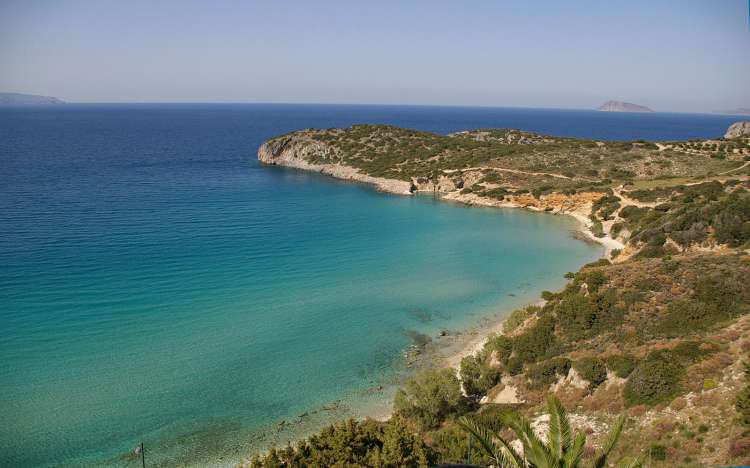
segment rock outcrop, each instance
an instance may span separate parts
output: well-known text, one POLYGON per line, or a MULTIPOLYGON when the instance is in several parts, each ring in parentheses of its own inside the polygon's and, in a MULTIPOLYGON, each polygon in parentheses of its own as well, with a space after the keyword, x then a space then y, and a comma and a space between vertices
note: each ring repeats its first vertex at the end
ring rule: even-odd
POLYGON ((324 143, 299 136, 291 135, 270 140, 260 146, 257 155, 260 162, 271 165, 275 165, 317 172, 340 179, 360 182, 374 185, 381 191, 403 195, 412 194, 414 190, 411 182, 375 177, 361 173, 358 169, 338 163, 316 161, 329 161, 333 159, 333 150, 324 143))
POLYGON ((613 101, 611 100, 606 102, 597 109, 598 111, 613 112, 654 112, 653 110, 647 107, 631 103, 619 101, 613 101))
POLYGON ((732 124, 728 129, 723 138, 729 139, 750 136, 750 121, 740 121, 732 124))

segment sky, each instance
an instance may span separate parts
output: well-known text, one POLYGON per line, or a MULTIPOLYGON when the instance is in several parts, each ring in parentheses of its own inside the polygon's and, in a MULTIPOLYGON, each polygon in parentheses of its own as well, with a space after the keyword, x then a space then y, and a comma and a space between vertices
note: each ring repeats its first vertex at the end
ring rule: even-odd
POLYGON ((589 0, 337 1, 283 1, 0 0, 0 91, 49 95, 73 102, 260 102, 414 104, 592 108, 609 99, 628 101, 664 111, 708 111, 750 106, 750 17, 747 0, 589 0))

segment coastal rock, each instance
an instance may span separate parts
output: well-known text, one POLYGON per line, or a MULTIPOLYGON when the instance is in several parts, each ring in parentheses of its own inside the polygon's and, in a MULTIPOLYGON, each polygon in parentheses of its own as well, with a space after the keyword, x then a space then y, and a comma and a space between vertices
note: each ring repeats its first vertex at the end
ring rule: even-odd
POLYGON ((750 121, 740 121, 732 124, 728 129, 724 136, 727 139, 738 138, 746 136, 750 136, 750 121))
POLYGON ((413 193, 412 184, 406 181, 376 177, 361 173, 357 168, 340 164, 333 149, 322 142, 293 134, 267 141, 259 147, 257 154, 258 160, 264 164, 275 165, 317 172, 340 179, 360 182, 374 185, 381 191, 404 195, 409 195, 413 193))
POLYGON ((598 111, 613 112, 653 112, 653 110, 645 106, 635 104, 626 102, 610 100, 606 102, 597 109, 598 111))

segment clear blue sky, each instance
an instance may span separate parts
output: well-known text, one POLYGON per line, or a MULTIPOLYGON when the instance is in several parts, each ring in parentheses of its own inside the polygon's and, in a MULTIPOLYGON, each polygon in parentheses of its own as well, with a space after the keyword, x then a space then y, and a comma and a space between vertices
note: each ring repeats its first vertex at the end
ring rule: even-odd
POLYGON ((0 90, 58 96, 69 101, 206 102, 304 102, 431 104, 591 108, 610 98, 643 104, 659 110, 700 111, 750 106, 750 37, 748 0, 627 0, 392 1, 375 2, 345 1, 72 1, 0 0, 0 90))

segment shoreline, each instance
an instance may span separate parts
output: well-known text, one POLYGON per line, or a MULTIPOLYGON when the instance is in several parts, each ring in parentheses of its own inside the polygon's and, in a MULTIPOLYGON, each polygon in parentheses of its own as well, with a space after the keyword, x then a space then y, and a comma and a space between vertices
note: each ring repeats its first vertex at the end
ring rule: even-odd
MULTIPOLYGON (((603 237, 596 237, 591 229, 593 224, 588 217, 593 201, 587 201, 565 205, 561 203, 555 208, 541 208, 528 203, 520 203, 516 201, 501 201, 458 192, 442 193, 435 191, 417 191, 409 182, 374 177, 363 174, 353 167, 328 164, 312 164, 297 156, 294 151, 282 152, 281 157, 274 157, 274 149, 269 147, 266 142, 258 151, 258 159, 262 164, 289 169, 313 172, 331 177, 338 181, 363 184, 381 192, 402 196, 413 196, 432 193, 441 201, 458 203, 462 205, 489 208, 502 208, 523 209, 541 214, 564 215, 572 217, 577 223, 576 233, 581 235, 580 241, 596 243, 603 248, 601 258, 611 259, 612 250, 625 248, 623 244, 610 236, 609 229, 605 228, 603 237)), ((452 342, 439 345, 448 354, 442 355, 438 349, 427 352, 421 367, 451 368, 459 372, 461 360, 482 350, 491 335, 502 334, 505 320, 517 307, 505 309, 499 305, 495 311, 482 318, 474 325, 459 331, 452 342)), ((375 410, 359 417, 383 422, 389 420, 393 414, 392 398, 390 401, 383 400, 370 408, 375 410)), ((543 305, 545 301, 537 298, 520 306, 543 305)), ((541 204, 546 200, 542 197, 537 201, 541 204)))

